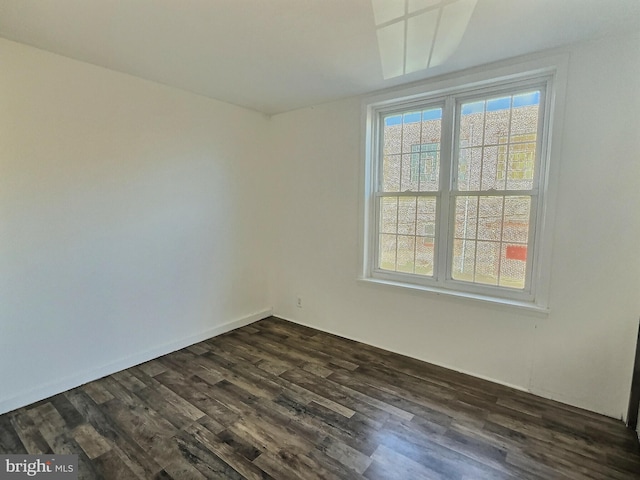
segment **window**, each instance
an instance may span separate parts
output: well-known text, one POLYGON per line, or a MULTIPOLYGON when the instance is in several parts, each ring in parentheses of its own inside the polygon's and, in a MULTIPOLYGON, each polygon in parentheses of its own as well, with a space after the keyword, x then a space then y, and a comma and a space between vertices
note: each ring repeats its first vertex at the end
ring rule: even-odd
POLYGON ((547 181, 550 103, 553 75, 546 73, 505 81, 485 82, 432 95, 428 93, 367 104, 367 210, 364 274, 367 279, 497 301, 541 307, 544 303, 537 290, 543 268, 540 254, 543 241, 545 194, 547 181))

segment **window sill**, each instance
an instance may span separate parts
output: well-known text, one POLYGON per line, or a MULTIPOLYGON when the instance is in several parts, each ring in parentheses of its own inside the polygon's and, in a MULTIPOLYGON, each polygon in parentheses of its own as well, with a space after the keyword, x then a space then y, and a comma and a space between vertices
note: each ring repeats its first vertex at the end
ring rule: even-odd
POLYGON ((504 307, 513 308, 539 314, 546 316, 550 311, 548 307, 531 302, 490 296, 442 288, 426 286, 403 282, 367 277, 360 277, 357 281, 367 284, 371 284, 403 289, 426 292, 437 295, 442 295, 459 298, 465 300, 478 301, 493 305, 504 307))

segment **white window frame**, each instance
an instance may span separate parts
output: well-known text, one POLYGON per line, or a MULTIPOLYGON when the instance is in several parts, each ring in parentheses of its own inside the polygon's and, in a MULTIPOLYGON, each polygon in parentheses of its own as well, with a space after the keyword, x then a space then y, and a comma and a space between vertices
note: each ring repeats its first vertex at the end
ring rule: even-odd
POLYGON ((550 57, 509 63, 467 71, 462 74, 390 91, 367 97, 362 101, 363 157, 362 181, 361 264, 360 279, 367 282, 414 289, 519 307, 540 312, 548 312, 553 218, 553 207, 555 202, 560 146, 563 104, 568 59, 565 54, 550 57), (454 143, 455 132, 459 124, 459 110, 453 102, 460 102, 497 93, 514 93, 538 87, 542 90, 540 104, 540 123, 538 133, 538 162, 534 182, 535 194, 532 198, 532 216, 535 220, 529 240, 528 247, 526 291, 452 280, 449 248, 452 243, 453 228, 443 228, 453 225, 454 208, 449 208, 449 201, 455 198, 455 188, 451 179, 457 160, 457 147, 454 143), (449 169, 441 168, 436 231, 436 250, 433 277, 393 272, 376 268, 378 252, 378 189, 382 159, 380 141, 380 123, 383 115, 417 106, 423 109, 432 106, 443 105, 441 158, 450 157, 449 169))

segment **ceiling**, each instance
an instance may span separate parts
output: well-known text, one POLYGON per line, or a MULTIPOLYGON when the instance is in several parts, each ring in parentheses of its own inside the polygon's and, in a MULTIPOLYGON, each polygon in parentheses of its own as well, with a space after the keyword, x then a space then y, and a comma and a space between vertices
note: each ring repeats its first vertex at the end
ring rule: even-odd
MULTIPOLYGON (((640 0, 203 0, 0 0, 0 36, 73 58, 270 114, 278 113, 380 89, 519 55, 640 28, 640 0), (457 28, 440 28, 439 41, 447 43, 448 51, 428 68, 406 68, 398 74, 383 72, 382 59, 388 64, 389 52, 403 50, 384 47, 379 28, 382 20, 393 18, 394 7, 404 13, 417 10, 426 12, 458 2, 468 10, 449 9, 449 17, 458 16, 457 28)), ((412 38, 437 38, 427 32, 429 22, 425 20, 412 38)))

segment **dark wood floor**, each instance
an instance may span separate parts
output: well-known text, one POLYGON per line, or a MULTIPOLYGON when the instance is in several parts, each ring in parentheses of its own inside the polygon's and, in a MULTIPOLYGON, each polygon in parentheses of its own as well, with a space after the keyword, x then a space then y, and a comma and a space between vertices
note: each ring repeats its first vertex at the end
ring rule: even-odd
POLYGON ((608 479, 640 479, 640 456, 636 438, 621 422, 550 401, 281 320, 270 318, 23 408, 0 416, 0 453, 78 453, 81 478, 140 479, 335 479, 608 479))

